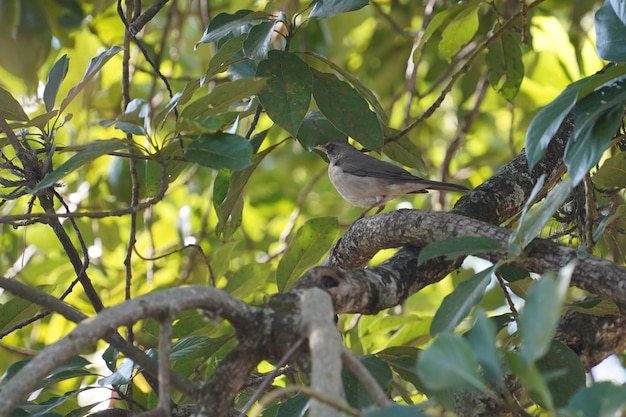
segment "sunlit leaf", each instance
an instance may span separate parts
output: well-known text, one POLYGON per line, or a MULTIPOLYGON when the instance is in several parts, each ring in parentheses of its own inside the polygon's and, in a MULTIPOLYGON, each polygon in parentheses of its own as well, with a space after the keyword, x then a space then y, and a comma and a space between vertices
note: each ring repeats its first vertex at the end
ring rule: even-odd
POLYGON ((250 10, 240 10, 233 14, 223 13, 218 14, 210 23, 201 39, 196 44, 196 49, 199 44, 213 42, 219 40, 232 32, 252 23, 256 23, 266 21, 273 20, 275 16, 262 12, 254 12, 250 10))
POLYGON ((474 358, 470 344, 460 336, 452 333, 441 333, 430 346, 419 355, 417 365, 417 374, 428 388, 436 391, 450 389, 458 389, 463 390, 472 389, 489 394, 489 389, 485 384, 478 371, 478 364, 474 358))
POLYGON ((501 36, 489 45, 488 53, 486 55, 486 62, 489 68, 488 79, 490 85, 500 93, 503 97, 509 101, 513 100, 517 94, 521 85, 524 75, 524 66, 522 60, 522 52, 518 40, 518 35, 510 31, 505 31, 501 36))
POLYGON ((186 159, 202 166, 214 169, 221 169, 225 168, 235 170, 243 170, 251 165, 252 148, 248 140, 238 135, 219 132, 215 134, 205 134, 196 136, 185 148, 185 155, 186 159))
POLYGON ((6 120, 11 120, 26 121, 29 119, 22 107, 19 103, 8 91, 1 87, 0 88, 0 112, 6 120))
POLYGON ((490 252, 504 249, 498 241, 487 237, 473 236, 461 236, 449 238, 431 243, 422 249, 418 257, 418 264, 422 264, 428 260, 436 257, 445 256, 445 259, 454 259, 460 256, 464 256, 490 252))
POLYGON ((480 3, 473 3, 472 6, 466 8, 457 15, 452 23, 445 28, 442 34, 442 38, 439 44, 439 52, 443 58, 450 62, 453 56, 459 52, 459 50, 473 38, 477 31, 479 26, 478 11, 480 3))
POLYGON ((484 295, 487 286, 496 267, 494 266, 477 273, 455 287, 452 293, 445 297, 440 306, 437 310, 431 324, 430 332, 433 336, 446 331, 452 331, 469 313, 472 308, 479 303, 484 295))
POLYGON ((320 261, 321 257, 327 253, 336 238, 338 230, 338 221, 336 217, 323 217, 309 220, 297 231, 279 262, 276 272, 276 282, 279 291, 283 291, 291 286, 302 274, 305 270, 320 261))

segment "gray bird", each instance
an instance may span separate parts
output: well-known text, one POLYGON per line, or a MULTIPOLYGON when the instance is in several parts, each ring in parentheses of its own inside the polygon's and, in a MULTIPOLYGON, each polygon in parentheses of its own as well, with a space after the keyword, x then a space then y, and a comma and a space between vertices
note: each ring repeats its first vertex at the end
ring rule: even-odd
POLYGON ((375 207, 379 207, 377 213, 381 211, 387 202, 401 196, 414 193, 427 193, 427 189, 463 192, 468 191, 466 187, 459 185, 420 178, 399 167, 388 162, 382 161, 361 152, 347 142, 338 142, 334 141, 313 148, 324 152, 330 161, 328 171, 329 179, 342 197, 353 205, 368 208, 360 215, 359 219, 375 207))

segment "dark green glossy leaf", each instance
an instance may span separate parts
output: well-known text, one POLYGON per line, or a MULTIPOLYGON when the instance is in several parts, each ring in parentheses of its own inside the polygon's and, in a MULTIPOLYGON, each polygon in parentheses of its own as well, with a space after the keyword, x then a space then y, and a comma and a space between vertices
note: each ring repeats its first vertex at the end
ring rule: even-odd
POLYGON ((323 217, 308 220, 296 233, 279 262, 276 271, 276 281, 278 289, 281 292, 289 288, 302 274, 305 270, 320 261, 321 257, 326 254, 334 242, 336 238, 338 230, 338 221, 336 217, 323 217))
POLYGON ((46 85, 44 89, 43 98, 46 110, 50 111, 53 109, 57 93, 62 82, 67 74, 69 64, 69 60, 66 55, 63 55, 53 66, 50 71, 46 85))
POLYGON ((331 17, 343 13, 358 10, 368 5, 368 0, 314 0, 310 3, 314 6, 309 15, 309 18, 313 18, 322 19, 331 17))
POLYGON ((267 85, 258 95, 260 101, 263 105, 268 115, 274 122, 294 136, 296 136, 309 107, 313 82, 311 71, 308 65, 294 54, 280 51, 270 51, 267 59, 260 62, 257 71, 257 76, 267 77, 267 85))
POLYGON ((102 359, 103 359, 108 369, 113 372, 116 368, 119 355, 119 351, 111 345, 108 345, 102 355, 102 359))
POLYGON ((129 144, 125 140, 117 139, 110 139, 106 140, 98 140, 84 145, 83 150, 78 152, 65 162, 53 171, 46 175, 31 191, 32 195, 55 184, 62 178, 69 173, 74 171, 83 165, 91 162, 95 159, 99 157, 120 149, 125 147, 129 144))
MULTIPOLYGON (((348 370, 345 367, 342 373, 342 377, 347 403, 353 407, 360 409, 368 407, 375 403, 361 382, 348 370)), ((390 369, 386 362, 376 356, 370 355, 358 357, 358 359, 361 363, 370 373, 378 383, 383 392, 389 392, 392 374, 390 369)))
POLYGON ((444 255, 446 259, 454 259, 460 256, 477 254, 495 251, 503 249, 499 242, 487 237, 471 236, 460 236, 446 239, 432 243, 421 250, 418 259, 418 264, 420 265, 430 259, 444 255))
POLYGON ((562 407, 566 406, 573 394, 580 389, 585 387, 586 379, 586 375, 584 367, 578 355, 568 347, 559 341, 553 340, 546 355, 537 361, 537 367, 541 373, 545 376, 555 407, 562 407))
POLYGON ((417 372, 420 379, 429 389, 437 391, 451 389, 457 389, 464 390, 468 389, 477 390, 489 394, 489 389, 483 381, 478 371, 478 364, 474 358, 472 350, 468 342, 458 335, 446 332, 439 335, 429 347, 419 355, 417 365, 417 372))
POLYGON ((298 131, 297 138, 305 149, 310 150, 317 145, 322 145, 331 141, 343 141, 347 140, 347 136, 336 128, 323 114, 317 111, 312 111, 307 113, 298 131))
POLYGON ((233 14, 220 13, 212 20, 201 39, 196 44, 196 49, 199 44, 217 41, 223 38, 232 32, 239 30, 250 24, 266 21, 273 20, 275 16, 262 12, 254 12, 250 10, 240 10, 233 14))
POLYGON ((446 331, 451 331, 469 314, 470 310, 480 302, 491 279, 491 276, 497 267, 493 266, 477 273, 468 279, 462 282, 454 288, 453 292, 445 297, 432 320, 430 332, 433 336, 446 331))
POLYGON ((626 62, 626 25, 623 19, 623 5, 616 1, 605 1, 595 15, 596 41, 596 51, 600 58, 608 61, 619 62, 626 62), (617 15, 614 4, 618 7, 617 9, 621 15, 617 15))
POLYGON ((228 63, 237 59, 236 55, 242 52, 243 44, 247 36, 248 35, 244 34, 239 36, 229 39, 221 45, 216 54, 211 59, 208 66, 207 72, 204 78, 207 79, 218 73, 222 72, 228 68, 228 63))
POLYGON ((219 132, 215 134, 205 134, 196 136, 185 148, 185 155, 186 159, 202 166, 214 169, 222 169, 243 170, 251 165, 252 149, 250 142, 241 136, 232 134, 219 132))
POLYGON ((248 35, 243 44, 243 54, 253 60, 257 60, 258 61, 265 58, 269 52, 270 42, 274 34, 274 27, 277 21, 273 21, 263 22, 252 27, 248 35))
POLYGON ((506 362, 513 375, 516 376, 529 393, 532 393, 532 398, 542 406, 550 410, 554 410, 554 405, 547 381, 535 365, 535 364, 528 365, 517 351, 505 351, 505 356, 506 362))
POLYGON ((390 158, 404 165, 417 170, 420 175, 427 175, 427 170, 421 155, 420 149, 406 136, 389 143, 386 143, 383 149, 383 153, 387 155, 390 158))
POLYGON ((313 95, 320 110, 331 122, 334 126, 366 147, 373 150, 381 150, 383 143, 382 127, 375 113, 370 110, 367 102, 347 83, 338 79, 334 74, 322 73, 314 70, 313 95))

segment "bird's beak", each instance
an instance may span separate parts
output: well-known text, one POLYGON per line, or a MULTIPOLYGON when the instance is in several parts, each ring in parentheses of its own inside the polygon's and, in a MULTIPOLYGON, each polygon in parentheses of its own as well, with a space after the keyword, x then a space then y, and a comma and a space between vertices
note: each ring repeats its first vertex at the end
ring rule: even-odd
POLYGON ((316 145, 318 146, 314 146, 312 149, 318 150, 325 153, 326 150, 324 146, 322 145, 316 145))

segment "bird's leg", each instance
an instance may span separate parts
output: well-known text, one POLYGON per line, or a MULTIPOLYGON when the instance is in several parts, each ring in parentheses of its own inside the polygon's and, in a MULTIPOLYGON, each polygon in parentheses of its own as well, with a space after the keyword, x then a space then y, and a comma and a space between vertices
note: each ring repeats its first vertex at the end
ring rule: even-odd
POLYGON ((364 217, 365 217, 366 214, 374 208, 378 206, 378 209, 375 214, 377 214, 381 212, 385 207, 385 203, 379 206, 378 202, 370 206, 364 211, 360 214, 360 216, 355 220, 359 220, 364 217))

